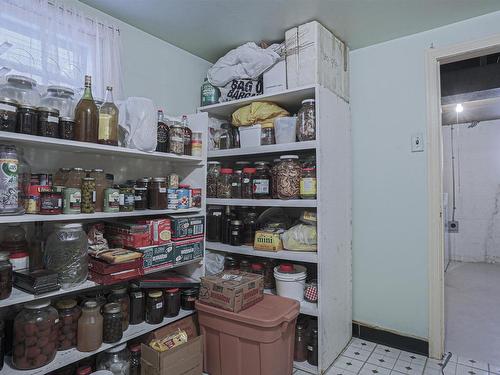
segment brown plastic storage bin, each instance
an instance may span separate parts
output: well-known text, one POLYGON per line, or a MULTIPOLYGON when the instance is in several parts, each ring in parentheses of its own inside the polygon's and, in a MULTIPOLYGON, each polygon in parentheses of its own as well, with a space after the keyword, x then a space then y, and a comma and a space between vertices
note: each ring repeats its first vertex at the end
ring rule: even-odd
POLYGON ((293 363, 294 335, 296 320, 299 313, 300 305, 296 300, 270 295, 265 295, 262 301, 247 309, 238 313, 230 312, 198 302, 196 304, 199 315, 199 322, 201 333, 204 337, 204 371, 211 375, 292 375, 293 363))

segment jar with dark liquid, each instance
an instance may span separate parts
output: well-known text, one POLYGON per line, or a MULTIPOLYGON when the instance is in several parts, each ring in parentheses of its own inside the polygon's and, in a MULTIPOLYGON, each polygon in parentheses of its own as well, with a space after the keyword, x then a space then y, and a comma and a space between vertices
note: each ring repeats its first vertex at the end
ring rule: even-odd
POLYGON ((177 316, 179 314, 180 308, 181 293, 179 288, 173 288, 165 290, 165 317, 169 317, 169 318, 177 316))
POLYGON ((0 300, 7 299, 11 295, 12 289, 12 276, 13 278, 12 269, 12 265, 9 261, 9 252, 0 252, 0 300))
POLYGON ((25 105, 20 105, 18 109, 17 116, 17 127, 16 132, 24 134, 36 135, 38 128, 38 115, 37 110, 35 106, 25 105))
POLYGON ((148 207, 148 193, 149 179, 147 178, 141 178, 136 181, 134 192, 135 190, 135 199, 134 201, 135 205, 135 210, 146 210, 148 207))
POLYGON ((294 361, 299 362, 303 362, 307 360, 307 353, 308 355, 307 346, 307 342, 306 325, 302 322, 297 322, 295 332, 294 355, 294 361))
POLYGON ((45 107, 37 107, 38 115, 38 135, 47 137, 58 138, 59 136, 59 110, 55 108, 45 107))
POLYGON ((146 304, 146 322, 150 324, 158 324, 162 322, 164 317, 164 304, 163 295, 161 291, 155 290, 149 292, 147 297, 146 304))
POLYGON ((111 288, 111 293, 108 297, 108 302, 116 302, 121 305, 122 319, 122 325, 123 331, 127 331, 129 324, 129 318, 130 300, 129 296, 127 292, 127 286, 123 285, 118 285, 111 288))
POLYGON ((144 321, 145 309, 145 293, 140 289, 138 285, 134 284, 131 284, 130 289, 130 312, 129 323, 132 325, 140 324, 144 321))
POLYGON ((67 140, 74 140, 74 131, 75 123, 73 118, 69 117, 60 117, 59 122, 59 138, 67 140))
POLYGON ((166 177, 155 177, 152 182, 149 188, 149 208, 154 210, 165 209, 167 208, 167 192, 166 177))
POLYGON ((189 289, 182 291, 181 298, 181 306, 183 310, 187 310, 190 311, 195 310, 195 303, 198 296, 198 289, 192 288, 193 289, 189 289))

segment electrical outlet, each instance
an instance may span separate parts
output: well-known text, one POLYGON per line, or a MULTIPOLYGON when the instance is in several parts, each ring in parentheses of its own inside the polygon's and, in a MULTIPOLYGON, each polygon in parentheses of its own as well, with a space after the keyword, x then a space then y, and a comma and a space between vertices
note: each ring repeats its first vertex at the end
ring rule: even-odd
POLYGON ((424 145, 423 134, 421 133, 416 133, 412 135, 411 140, 411 151, 414 152, 423 152, 424 150, 424 145))
POLYGON ((459 231, 459 222, 457 221, 448 221, 448 232, 451 233, 458 233, 459 231))

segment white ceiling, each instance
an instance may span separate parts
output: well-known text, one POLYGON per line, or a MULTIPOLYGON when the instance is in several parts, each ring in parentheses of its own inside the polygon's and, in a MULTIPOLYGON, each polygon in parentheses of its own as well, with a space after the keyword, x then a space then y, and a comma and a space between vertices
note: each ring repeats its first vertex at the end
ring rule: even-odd
POLYGON ((273 41, 283 39, 284 31, 289 28, 313 19, 318 20, 342 39, 353 49, 364 47, 369 45, 441 26, 494 11, 500 10, 500 0, 80 0, 85 3, 123 21, 207 60, 214 62, 229 50, 248 41, 268 40, 273 41))

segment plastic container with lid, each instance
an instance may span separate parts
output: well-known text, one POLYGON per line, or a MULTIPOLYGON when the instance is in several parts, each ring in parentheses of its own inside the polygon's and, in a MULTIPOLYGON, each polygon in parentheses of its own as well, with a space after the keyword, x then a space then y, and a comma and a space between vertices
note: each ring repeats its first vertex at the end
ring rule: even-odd
POLYGON ((265 295, 263 300, 249 308, 237 313, 222 310, 218 308, 197 302, 196 307, 199 319, 200 331, 204 338, 204 372, 214 375, 276 375, 291 374, 293 369, 294 343, 295 326, 300 307, 299 302, 277 296, 265 295))
POLYGON ((227 198, 225 199, 231 198, 231 182, 233 171, 231 168, 221 168, 219 178, 218 176, 217 185, 217 198, 227 198))
POLYGON ((5 97, 16 100, 20 104, 25 104, 33 106, 39 106, 41 97, 39 92, 37 88, 37 81, 33 79, 26 76, 20 75, 6 75, 7 82, 0 87, 0 96, 5 97))
POLYGON ((276 291, 278 296, 294 299, 300 302, 304 301, 304 288, 307 275, 306 267, 299 265, 284 263, 274 268, 274 275, 276 282, 276 291))
POLYGON ((299 141, 308 141, 316 139, 315 104, 315 99, 307 99, 302 101, 302 106, 298 112, 297 117, 297 122, 296 129, 297 137, 299 141))
POLYGON ((77 341, 78 321, 81 315, 81 310, 75 299, 65 299, 58 301, 55 305, 59 315, 58 330, 59 334, 58 339, 58 350, 66 350, 77 346, 77 341))
POLYGON ((16 132, 17 124, 18 112, 18 108, 19 104, 16 100, 6 97, 0 97, 0 130, 3 131, 16 132))
POLYGON ((108 343, 114 343, 122 340, 123 334, 122 320, 123 322, 121 304, 114 302, 104 305, 103 312, 103 342, 108 343))
POLYGON ((58 86, 52 85, 47 87, 47 92, 41 97, 40 104, 43 106, 52 107, 58 109, 61 117, 73 117, 76 103, 74 97, 75 93, 73 89, 65 86, 58 86))
POLYGON ((0 300, 6 299, 11 295, 12 289, 12 265, 9 261, 9 253, 4 251, 0 252, 0 300))
POLYGON ((280 157, 280 161, 276 167, 276 191, 278 199, 298 199, 300 196, 300 184, 302 173, 302 169, 298 159, 300 158, 296 155, 284 155, 280 157))
POLYGON ((10 262, 12 266, 12 271, 17 271, 24 270, 29 268, 29 253, 26 251, 17 251, 10 254, 10 262))
POLYGON ((217 196, 217 182, 220 174, 221 166, 220 162, 214 161, 209 161, 208 163, 207 178, 207 197, 210 198, 216 198, 217 196))

